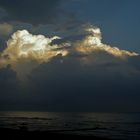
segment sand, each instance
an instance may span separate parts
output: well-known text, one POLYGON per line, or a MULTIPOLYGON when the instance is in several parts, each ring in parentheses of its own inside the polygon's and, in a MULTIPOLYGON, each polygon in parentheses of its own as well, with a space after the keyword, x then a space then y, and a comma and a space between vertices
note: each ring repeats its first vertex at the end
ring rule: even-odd
POLYGON ((68 134, 61 134, 56 132, 40 131, 32 131, 24 130, 16 129, 0 128, 1 140, 29 140, 27 139, 34 140, 34 139, 41 140, 47 140, 48 138, 55 139, 66 139, 64 140, 73 139, 83 139, 81 138, 88 140, 86 139, 99 140, 113 140, 111 139, 106 138, 91 136, 84 136, 68 134))

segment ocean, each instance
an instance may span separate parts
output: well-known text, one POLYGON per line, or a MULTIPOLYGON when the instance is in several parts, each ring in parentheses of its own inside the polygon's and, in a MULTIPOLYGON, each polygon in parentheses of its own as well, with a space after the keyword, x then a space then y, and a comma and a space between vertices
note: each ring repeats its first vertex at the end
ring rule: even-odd
POLYGON ((58 133, 73 134, 79 135, 94 136, 98 136, 102 137, 119 139, 134 140, 140 140, 140 113, 102 113, 88 112, 90 113, 84 112, 53 112, 21 112, 17 111, 19 112, 0 112, 0 128, 5 128, 20 129, 24 127, 30 131, 36 131, 34 130, 45 131, 54 131, 58 133))

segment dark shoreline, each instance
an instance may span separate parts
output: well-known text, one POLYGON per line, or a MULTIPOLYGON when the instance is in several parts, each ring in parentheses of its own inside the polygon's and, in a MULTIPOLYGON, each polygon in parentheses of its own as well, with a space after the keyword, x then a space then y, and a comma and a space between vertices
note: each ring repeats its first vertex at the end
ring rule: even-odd
POLYGON ((64 139, 68 140, 66 139, 81 139, 81 138, 85 139, 100 140, 114 140, 112 139, 107 138, 92 136, 85 136, 70 134, 64 134, 60 133, 62 134, 56 132, 42 131, 30 131, 26 130, 14 129, 4 128, 0 128, 1 140, 20 140, 33 139, 42 140, 50 138, 64 139))

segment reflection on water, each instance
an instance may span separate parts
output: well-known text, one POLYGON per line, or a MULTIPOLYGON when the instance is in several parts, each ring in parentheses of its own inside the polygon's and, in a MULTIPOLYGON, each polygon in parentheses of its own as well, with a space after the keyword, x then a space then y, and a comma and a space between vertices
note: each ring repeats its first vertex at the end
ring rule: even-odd
POLYGON ((103 136, 113 138, 133 139, 140 139, 140 113, 72 113, 44 112, 0 112, 0 127, 4 128, 25 129, 31 130, 51 131, 55 131, 61 133, 66 133, 75 134, 86 135, 103 136))

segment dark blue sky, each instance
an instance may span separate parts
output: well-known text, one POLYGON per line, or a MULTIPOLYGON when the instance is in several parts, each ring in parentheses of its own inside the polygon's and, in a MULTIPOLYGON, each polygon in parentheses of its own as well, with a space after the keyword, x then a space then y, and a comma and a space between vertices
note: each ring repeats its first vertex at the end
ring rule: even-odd
POLYGON ((140 52, 140 38, 139 40, 140 34, 140 27, 139 29, 140 21, 140 10, 139 5, 140 7, 140 1, 138 0, 72 0, 64 3, 64 6, 67 10, 77 14, 77 17, 86 22, 89 22, 101 28, 104 42, 109 43, 113 45, 118 46, 121 48, 135 51, 140 52))

